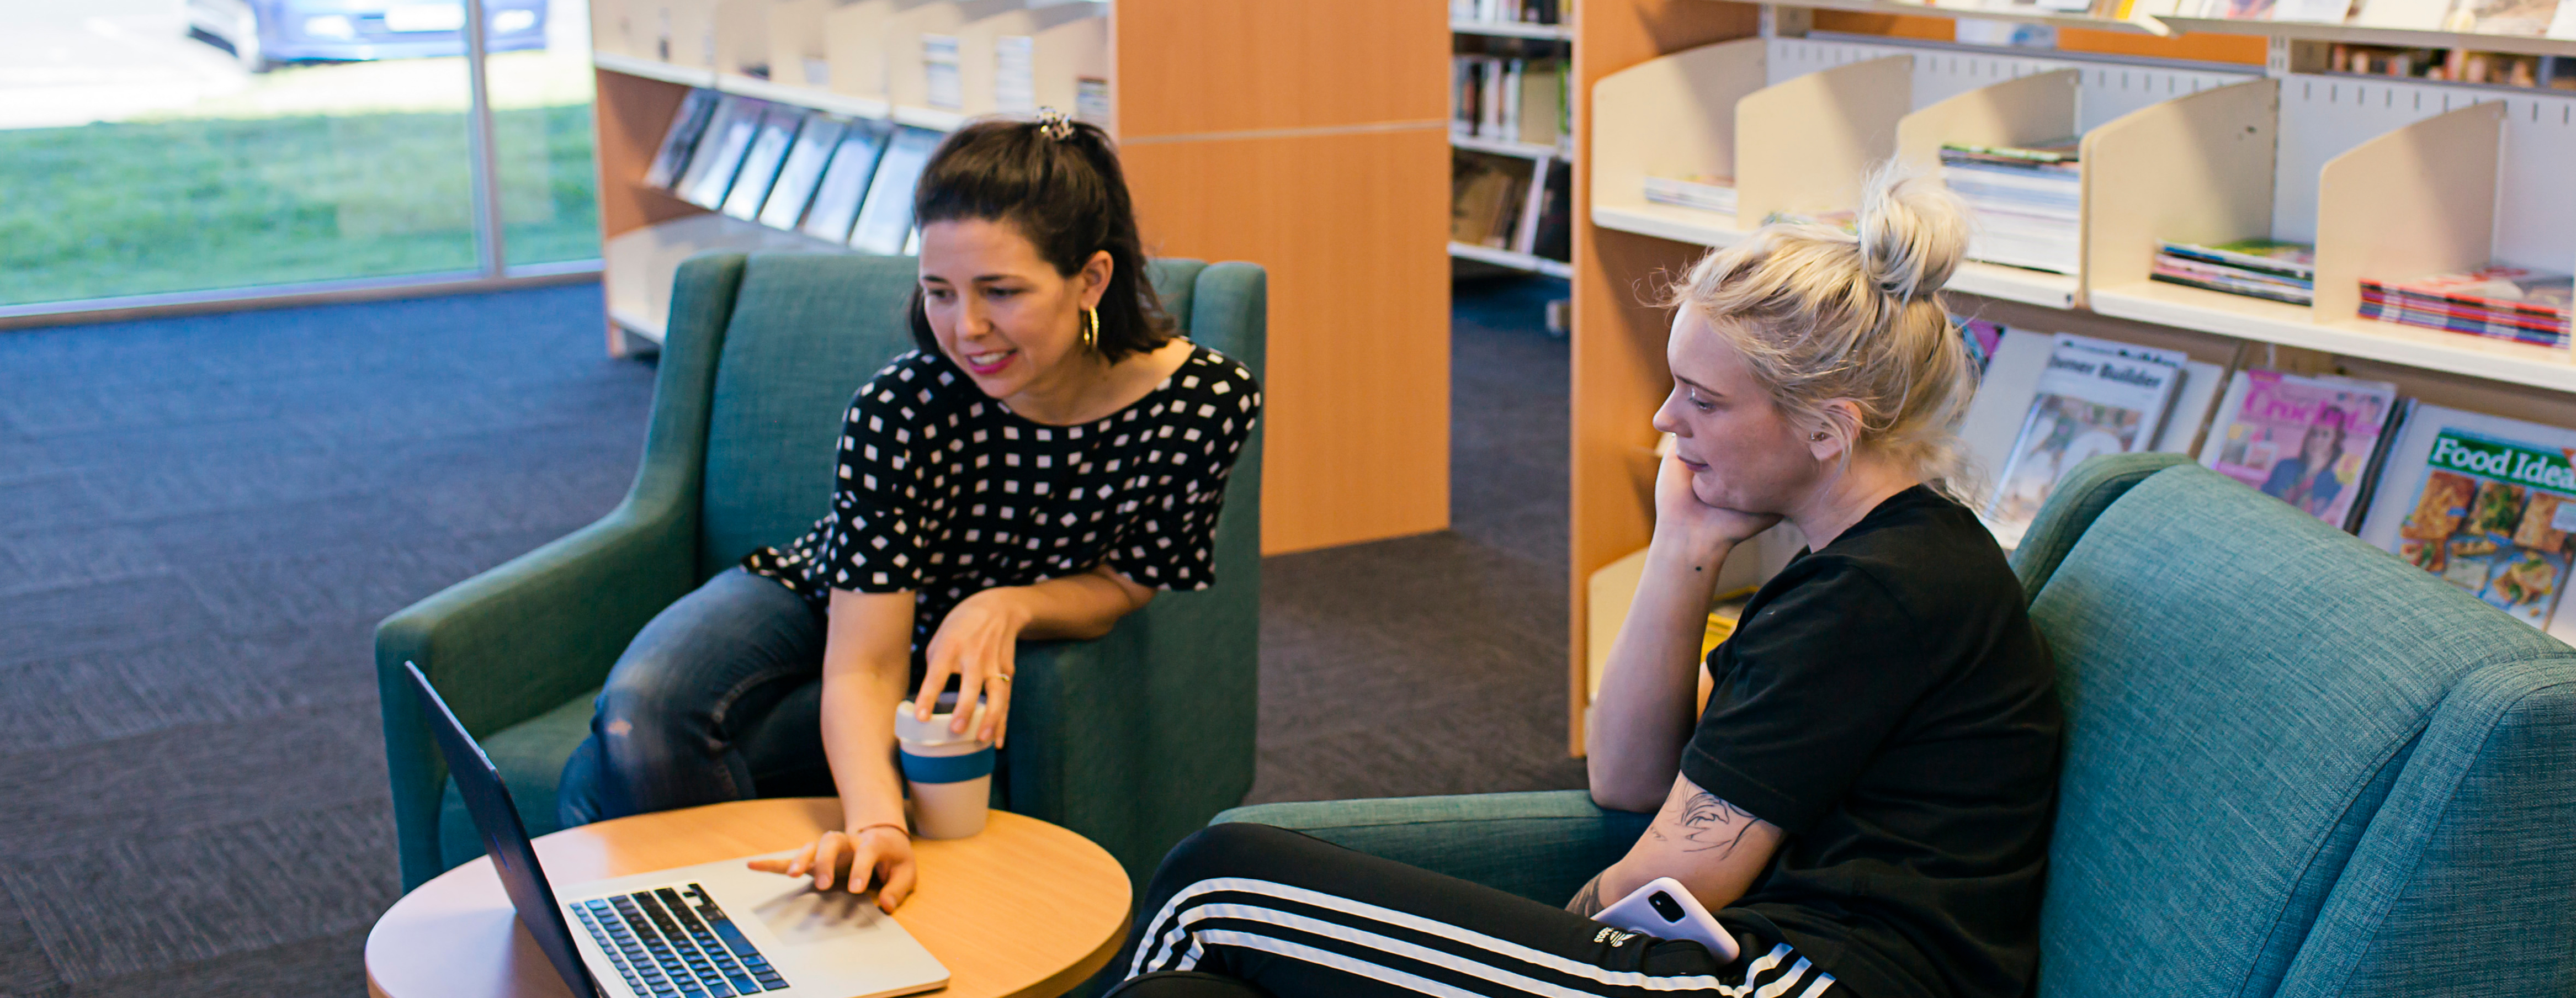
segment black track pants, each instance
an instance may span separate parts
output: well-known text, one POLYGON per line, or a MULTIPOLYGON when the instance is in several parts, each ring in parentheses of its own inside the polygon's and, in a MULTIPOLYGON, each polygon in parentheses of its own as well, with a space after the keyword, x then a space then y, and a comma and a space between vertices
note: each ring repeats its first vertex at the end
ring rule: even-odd
POLYGON ((1847 998, 1828 976, 1784 943, 1739 934, 1742 958, 1723 965, 1697 942, 1662 940, 1616 930, 1556 907, 1323 842, 1296 832, 1254 824, 1222 824, 1197 832, 1167 856, 1150 886, 1129 941, 1114 965, 1127 980, 1107 994, 1120 998, 1306 998, 1310 996, 1624 996, 1705 995, 1735 998, 1847 998))

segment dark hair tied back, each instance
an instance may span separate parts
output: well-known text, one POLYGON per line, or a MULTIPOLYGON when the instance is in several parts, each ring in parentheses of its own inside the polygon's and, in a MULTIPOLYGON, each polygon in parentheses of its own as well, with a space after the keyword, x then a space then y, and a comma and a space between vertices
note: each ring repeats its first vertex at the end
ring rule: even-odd
MULTIPOLYGON (((924 169, 915 193, 914 217, 918 226, 968 219, 1006 223, 1014 226, 1061 275, 1071 278, 1096 252, 1108 251, 1112 262, 1111 278, 1098 306, 1098 351, 1110 362, 1159 348, 1172 338, 1171 323, 1145 274, 1145 257, 1123 171, 1108 134, 1094 125, 1046 112, 1038 121, 984 120, 960 128, 941 144, 924 169)), ((910 319, 916 344, 925 351, 937 352, 919 288, 914 289, 910 319)))

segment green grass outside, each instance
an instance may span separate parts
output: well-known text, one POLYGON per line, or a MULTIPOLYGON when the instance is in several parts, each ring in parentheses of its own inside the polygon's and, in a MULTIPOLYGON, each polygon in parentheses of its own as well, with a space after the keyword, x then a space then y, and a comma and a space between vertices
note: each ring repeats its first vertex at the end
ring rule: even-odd
MULTIPOLYGON (((0 305, 473 269, 475 263, 467 132, 462 113, 380 113, 243 119, 198 119, 0 131, 0 305)), ((594 258, 599 254, 590 105, 495 110, 507 257, 513 265, 594 258)))

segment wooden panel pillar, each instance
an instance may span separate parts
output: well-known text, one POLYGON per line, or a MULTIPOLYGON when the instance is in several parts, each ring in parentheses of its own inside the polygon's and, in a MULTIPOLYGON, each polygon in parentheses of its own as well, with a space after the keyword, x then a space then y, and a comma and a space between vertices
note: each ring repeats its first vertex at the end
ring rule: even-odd
POLYGON ((1652 413, 1667 390, 1670 375, 1664 361, 1667 315, 1647 304, 1662 275, 1676 275, 1702 252, 1698 247, 1598 228, 1590 223, 1591 85, 1603 76, 1670 52, 1757 33, 1758 9, 1755 5, 1704 0, 1636 0, 1624 3, 1577 3, 1573 70, 1577 118, 1572 300, 1569 636, 1569 750, 1582 755, 1586 688, 1587 581, 1591 573, 1646 544, 1651 529, 1652 413))
POLYGON ((1257 262, 1267 269, 1269 293, 1262 549, 1279 553, 1444 529, 1448 523, 1449 420, 1447 27, 1438 4, 1321 0, 1292 4, 1229 0, 1117 0, 1112 9, 1115 127, 1150 254, 1257 262))

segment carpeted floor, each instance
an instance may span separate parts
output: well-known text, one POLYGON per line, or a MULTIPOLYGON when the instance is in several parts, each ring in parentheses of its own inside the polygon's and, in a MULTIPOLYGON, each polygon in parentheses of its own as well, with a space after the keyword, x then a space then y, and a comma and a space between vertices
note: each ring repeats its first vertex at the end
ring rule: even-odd
MULTIPOLYGON (((592 520, 624 494, 636 460, 653 377, 650 364, 601 357, 597 289, 586 287, 0 333, 0 802, 0 996, 355 996, 365 991, 358 953, 367 928, 397 893, 368 635, 381 616, 592 520)), ((1533 282, 1460 288, 1456 324, 1453 532, 1271 559, 1265 566, 1262 752, 1254 799, 1271 800, 1580 786, 1582 768, 1563 754, 1565 345, 1539 333, 1541 303, 1562 286, 1533 282)))

